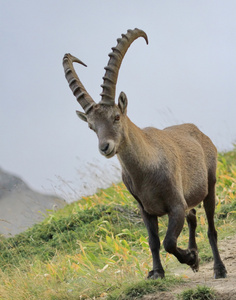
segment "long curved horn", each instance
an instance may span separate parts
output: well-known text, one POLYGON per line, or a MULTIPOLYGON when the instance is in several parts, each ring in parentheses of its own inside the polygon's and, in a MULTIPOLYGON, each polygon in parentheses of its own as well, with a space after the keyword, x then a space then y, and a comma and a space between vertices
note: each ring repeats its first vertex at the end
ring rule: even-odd
POLYGON ((84 87, 77 75, 73 66, 73 62, 76 62, 83 65, 87 67, 82 61, 75 57, 70 54, 65 54, 63 60, 63 65, 65 73, 65 76, 74 95, 86 113, 87 113, 94 104, 95 103, 84 87))
POLYGON ((106 70, 105 74, 103 78, 103 84, 100 86, 104 89, 101 94, 102 98, 99 104, 111 105, 115 105, 115 98, 116 86, 119 70, 123 59, 128 49, 134 40, 142 36, 146 41, 148 45, 148 38, 145 32, 139 29, 135 28, 134 30, 128 30, 126 34, 122 34, 122 38, 117 38, 117 46, 112 48, 112 52, 109 55, 110 58, 107 65, 104 69, 106 70))

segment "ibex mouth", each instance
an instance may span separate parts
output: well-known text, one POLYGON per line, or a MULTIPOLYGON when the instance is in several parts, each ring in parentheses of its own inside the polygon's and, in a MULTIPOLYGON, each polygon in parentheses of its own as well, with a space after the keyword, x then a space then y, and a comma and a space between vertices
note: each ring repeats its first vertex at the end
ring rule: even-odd
POLYGON ((105 155, 106 158, 110 158, 114 156, 116 153, 115 147, 110 153, 106 154, 105 155))

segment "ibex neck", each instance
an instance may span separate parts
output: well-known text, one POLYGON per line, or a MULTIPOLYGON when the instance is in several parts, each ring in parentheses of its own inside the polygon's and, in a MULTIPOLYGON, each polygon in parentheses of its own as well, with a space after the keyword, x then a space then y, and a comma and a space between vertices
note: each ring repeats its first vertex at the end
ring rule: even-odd
POLYGON ((141 168, 143 171, 143 167, 150 165, 151 161, 153 164, 153 159, 157 158, 156 151, 154 144, 145 130, 143 130, 138 127, 127 118, 127 126, 125 131, 124 138, 121 148, 117 155, 123 169, 127 170, 130 173, 137 172, 141 168))

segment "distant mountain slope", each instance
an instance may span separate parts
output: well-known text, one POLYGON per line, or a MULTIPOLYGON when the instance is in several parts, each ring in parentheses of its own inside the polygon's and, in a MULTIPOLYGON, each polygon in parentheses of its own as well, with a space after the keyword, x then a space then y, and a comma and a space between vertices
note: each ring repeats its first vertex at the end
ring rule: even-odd
POLYGON ((58 209, 62 207, 66 204, 64 200, 58 197, 50 195, 45 195, 32 190, 23 180, 16 176, 4 171, 0 167, 0 234, 9 235, 14 235, 23 231, 34 224, 44 219, 44 215, 48 210, 52 210, 58 209))

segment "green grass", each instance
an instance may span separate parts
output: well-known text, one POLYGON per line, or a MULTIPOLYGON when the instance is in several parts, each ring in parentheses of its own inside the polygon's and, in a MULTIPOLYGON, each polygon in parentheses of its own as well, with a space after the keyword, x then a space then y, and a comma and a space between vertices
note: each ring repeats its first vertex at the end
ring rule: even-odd
POLYGON ((214 290, 208 287, 204 286, 198 286, 197 288, 193 289, 188 289, 184 291, 178 295, 178 300, 213 300, 217 299, 216 296, 216 294, 214 290))
MULTIPOLYGON (((166 280, 148 281, 144 280, 152 266, 152 260, 148 244, 147 233, 140 215, 136 202, 126 189, 123 184, 118 184, 89 197, 85 197, 57 212, 50 212, 43 222, 14 237, 8 238, 0 237, 0 299, 100 299, 131 299, 152 292, 168 290, 182 279, 174 276, 171 272, 174 264, 178 264, 176 259, 161 248, 161 257, 166 273, 166 280)), ((219 239, 235 233, 236 205, 236 147, 233 151, 219 154, 219 159, 217 175, 218 179, 217 190, 216 223, 219 239)), ((197 240, 201 262, 212 260, 212 255, 207 238, 207 223, 202 206, 197 209, 198 224, 197 231, 197 240)), ((177 244, 186 249, 188 240, 188 229, 186 223, 177 244)), ((167 224, 167 217, 159 218, 159 230, 161 242, 165 236, 167 224)))
POLYGON ((181 283, 181 278, 168 277, 168 279, 164 280, 163 279, 153 280, 141 280, 137 282, 127 284, 123 283, 119 290, 117 289, 113 292, 110 293, 107 298, 109 300, 123 300, 136 299, 140 298, 145 295, 152 293, 156 293, 164 291, 169 291, 171 287, 172 287, 177 284, 181 283))

